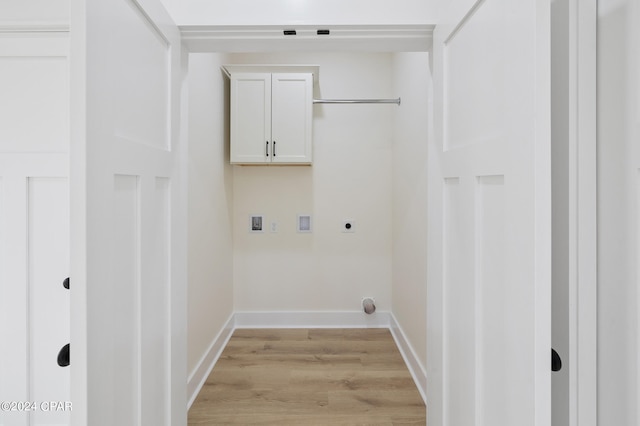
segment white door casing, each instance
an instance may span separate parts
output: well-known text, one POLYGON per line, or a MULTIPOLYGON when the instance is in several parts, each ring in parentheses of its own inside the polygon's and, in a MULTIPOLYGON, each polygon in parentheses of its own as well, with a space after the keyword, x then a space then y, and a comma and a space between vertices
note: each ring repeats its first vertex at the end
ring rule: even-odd
MULTIPOLYGON (((632 31, 635 49, 631 50, 636 54, 632 54, 631 75, 636 76, 631 83, 632 88, 635 93, 632 102, 631 112, 632 116, 631 133, 636 142, 631 149, 631 155, 633 166, 633 174, 635 178, 636 206, 635 209, 635 225, 636 235, 634 248, 635 252, 636 266, 635 274, 636 302, 636 361, 640 356, 640 149, 637 142, 640 137, 640 32, 638 26, 640 23, 640 6, 637 2, 633 4, 632 31)), ((636 407, 640 407, 640 360, 636 365, 636 407)), ((640 422, 640 410, 636 410, 636 422, 640 422)))
POLYGON ((68 425, 72 406, 64 405, 62 410, 51 410, 51 402, 70 403, 70 368, 57 366, 57 354, 70 338, 70 293, 62 284, 69 275, 69 213, 68 168, 69 127, 68 62, 69 41, 67 32, 44 32, 34 27, 33 31, 5 31, 0 34, 0 153, 0 334, 1 338, 0 373, 0 401, 4 402, 0 415, 0 424, 16 426, 37 425, 68 425))
POLYGON ((639 424, 640 420, 640 315, 640 72, 640 5, 636 0, 616 1, 598 0, 597 5, 597 193, 597 302, 598 306, 597 331, 597 425, 618 424, 639 424))
POLYGON ((553 223, 553 294, 552 345, 562 358, 562 370, 552 373, 552 425, 589 426, 597 424, 597 388, 596 384, 597 334, 597 230, 596 103, 596 54, 597 0, 560 0, 552 3, 552 103, 553 223))
POLYGON ((449 2, 442 9, 441 22, 434 31, 434 92, 435 137, 430 146, 429 220, 427 374, 428 423, 447 425, 548 425, 550 421, 551 278, 550 105, 549 45, 550 15, 548 2, 537 0, 459 0, 449 2))
POLYGON ((569 295, 568 311, 570 340, 568 357, 562 363, 568 364, 569 384, 569 426, 594 426, 598 423, 597 408, 597 149, 596 141, 597 127, 597 48, 597 0, 571 0, 569 4, 569 163, 569 295))
POLYGON ((186 346, 185 189, 183 148, 179 126, 183 61, 178 30, 157 0, 119 0, 107 2, 71 0, 71 78, 72 84, 71 187, 72 369, 73 425, 186 425, 186 346))

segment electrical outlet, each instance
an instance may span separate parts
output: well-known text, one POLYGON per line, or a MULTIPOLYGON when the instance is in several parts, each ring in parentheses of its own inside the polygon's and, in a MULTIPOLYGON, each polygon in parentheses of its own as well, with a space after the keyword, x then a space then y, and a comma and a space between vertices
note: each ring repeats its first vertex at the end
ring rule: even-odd
POLYGON ((278 226, 279 228, 278 222, 271 222, 270 227, 271 234, 272 233, 277 233, 278 231, 278 226))

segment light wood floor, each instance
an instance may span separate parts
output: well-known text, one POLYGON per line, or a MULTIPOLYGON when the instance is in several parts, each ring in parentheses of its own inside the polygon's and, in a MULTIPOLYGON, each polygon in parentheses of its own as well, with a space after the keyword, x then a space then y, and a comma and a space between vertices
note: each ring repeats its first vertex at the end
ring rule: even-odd
POLYGON ((426 408, 389 331, 384 329, 241 329, 235 331, 189 412, 189 425, 355 425, 426 425, 426 408))

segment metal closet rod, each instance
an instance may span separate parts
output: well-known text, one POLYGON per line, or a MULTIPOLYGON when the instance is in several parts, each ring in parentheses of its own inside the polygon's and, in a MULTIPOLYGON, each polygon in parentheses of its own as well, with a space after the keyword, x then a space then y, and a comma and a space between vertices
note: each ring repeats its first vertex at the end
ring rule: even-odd
POLYGON ((400 97, 396 99, 313 99, 313 104, 394 104, 401 105, 401 99, 400 97))

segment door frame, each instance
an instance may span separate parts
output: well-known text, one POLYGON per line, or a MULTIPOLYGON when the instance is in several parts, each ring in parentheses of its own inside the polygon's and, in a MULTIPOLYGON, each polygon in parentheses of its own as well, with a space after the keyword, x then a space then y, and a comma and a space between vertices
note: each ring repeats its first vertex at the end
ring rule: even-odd
MULTIPOLYGON (((597 245, 596 190, 597 186, 596 145, 596 52, 597 0, 569 0, 569 52, 570 56, 569 95, 570 134, 569 149, 569 224, 570 228, 569 255, 569 315, 570 351, 568 355, 570 374, 570 425, 596 426, 597 420, 597 245)), ((237 26, 224 28, 204 27, 181 29, 182 38, 189 52, 241 52, 255 48, 257 42, 262 49, 266 45, 274 47, 274 40, 255 40, 254 27, 237 26)), ((369 28, 365 38, 369 43, 373 39, 393 50, 401 51, 409 46, 432 53, 432 34, 435 24, 410 26, 403 25, 369 28), (399 41, 386 38, 386 32, 403 34, 399 41)), ((350 40, 349 33, 340 45, 326 43, 318 44, 319 50, 341 50, 350 40)), ((302 49, 307 45, 276 45, 278 51, 294 51, 302 49)), ((428 328, 439 327, 436 320, 428 323, 428 328)), ((355 32, 363 30, 357 27, 342 29, 355 32)), ((357 41, 350 41, 356 47, 364 47, 357 41)), ((263 29, 276 33, 280 28, 263 29)), ((437 293, 428 297, 438 297, 437 293)), ((430 403, 438 403, 431 398, 430 403)))
POLYGON ((596 60, 597 0, 569 0, 569 166, 569 331, 570 337, 569 352, 569 402, 570 426, 596 426, 597 422, 597 170, 596 127, 596 91, 597 75, 596 60))
MULTIPOLYGON (((596 257, 597 253, 596 228, 596 70, 595 40, 597 17, 597 0, 571 0, 570 52, 572 65, 570 101, 571 116, 570 165, 570 224, 571 228, 570 251, 570 303, 571 367, 571 424, 595 425, 597 405, 596 359, 597 349, 596 321, 597 317, 596 257)), ((204 34, 200 28, 199 32, 182 31, 182 37, 191 52, 206 51, 221 51, 221 40, 225 37, 211 31, 204 34)), ((85 133, 83 126, 76 126, 72 131, 72 164, 78 164, 73 158, 83 156, 83 150, 78 145, 85 133)), ((72 295, 74 317, 86 317, 83 301, 86 296, 78 288, 72 295)), ((74 393, 74 413, 80 417, 86 415, 86 392, 74 393)), ((422 48, 425 38, 429 44, 431 26, 416 28, 407 28, 408 34, 412 31, 420 34, 411 34, 422 48)), ((86 69, 80 65, 71 68, 72 80, 84 82, 86 69)), ((84 114, 77 106, 82 105, 81 94, 75 93, 76 101, 72 113, 79 118, 75 123, 82 123, 84 114)), ((87 368, 82 364, 86 356, 81 347, 74 348, 76 369, 87 368)), ((75 259, 72 275, 83 276, 86 258, 75 259)), ((85 389, 87 385, 82 375, 76 375, 72 380, 72 388, 76 390, 85 389)), ((74 177, 84 173, 83 168, 72 167, 70 184, 76 185, 74 177)), ((76 324, 75 333, 86 334, 85 324, 76 324)), ((72 212, 84 210, 76 201, 72 201, 72 212)), ((76 7, 71 7, 72 17, 84 13, 76 7)), ((72 233, 71 237, 78 244, 79 235, 72 233)), ((242 50, 242 45, 232 50, 242 50)), ((74 188, 81 193, 83 188, 74 188)), ((72 217, 72 222, 79 219, 72 217)))

